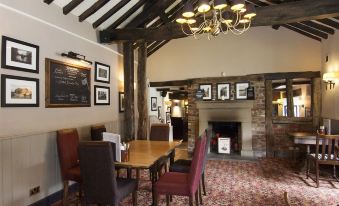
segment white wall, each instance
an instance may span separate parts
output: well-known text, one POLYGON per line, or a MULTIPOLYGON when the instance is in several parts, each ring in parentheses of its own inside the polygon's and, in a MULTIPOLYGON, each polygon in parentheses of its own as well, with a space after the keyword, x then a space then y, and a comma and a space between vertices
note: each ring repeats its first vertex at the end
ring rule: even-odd
POLYGON ((284 28, 281 28, 277 31, 269 27, 258 27, 250 29, 246 34, 238 36, 231 34, 219 36, 208 41, 205 36, 200 36, 198 41, 192 37, 183 38, 171 41, 151 56, 148 60, 147 75, 150 81, 177 80, 190 78, 213 77, 221 76, 221 72, 225 72, 227 76, 277 72, 306 71, 319 71, 321 67, 321 43, 284 28))
MULTIPOLYGON (((333 36, 329 36, 329 39, 322 43, 322 73, 335 71, 339 72, 339 35, 338 30, 333 36), (328 56, 328 62, 324 61, 326 60, 326 56, 328 56)), ((339 101, 339 80, 337 80, 334 89, 329 90, 331 89, 326 90, 326 86, 323 82, 322 89, 322 115, 324 118, 339 119, 339 107, 338 109, 339 101)))

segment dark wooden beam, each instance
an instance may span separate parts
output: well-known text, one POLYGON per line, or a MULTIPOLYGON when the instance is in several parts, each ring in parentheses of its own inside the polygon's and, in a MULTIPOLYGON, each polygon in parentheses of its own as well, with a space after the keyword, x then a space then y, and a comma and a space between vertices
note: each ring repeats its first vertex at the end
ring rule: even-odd
MULTIPOLYGON (((257 8, 257 15, 253 21, 252 26, 262 26, 279 25, 315 19, 320 19, 339 15, 339 1, 329 0, 324 0, 320 1, 316 0, 306 0, 302 1, 294 2, 257 8)), ((126 40, 138 40, 142 39, 149 40, 158 40, 156 41, 187 37, 182 31, 181 26, 173 22, 155 29, 154 28, 142 29, 118 29, 110 31, 106 30, 101 32, 100 37, 101 43, 109 43, 113 41, 126 40)))
POLYGON ((314 28, 326 33, 331 34, 333 35, 335 32, 335 30, 329 27, 325 26, 321 24, 316 23, 312 21, 305 21, 301 22, 301 23, 314 28))
POLYGON ((67 5, 63 7, 63 14, 66 15, 69 13, 76 7, 85 0, 72 0, 72 1, 67 4, 67 5))
POLYGON ((316 20, 318 21, 329 26, 334 28, 339 29, 339 23, 335 21, 328 19, 320 19, 316 20))
POLYGON ((139 43, 138 56, 138 68, 137 72, 138 86, 138 122, 137 139, 146 140, 147 140, 147 131, 148 125, 147 121, 148 119, 147 98, 147 81, 146 72, 147 50, 147 44, 144 40, 143 42, 139 43))
POLYGON ((55 0, 44 0, 44 3, 49 4, 50 4, 55 0))
POLYGON ((315 36, 316 36, 326 39, 328 38, 328 35, 327 34, 323 32, 308 26, 303 24, 297 23, 290 23, 292 24, 288 24, 294 27, 307 32, 315 36))
POLYGON ((167 87, 174 86, 187 86, 189 84, 189 80, 175 80, 173 81, 154 82, 150 82, 150 87, 164 87, 169 86, 167 87))
POLYGON ((108 19, 112 16, 122 8, 128 3, 131 1, 129 0, 122 0, 119 2, 112 8, 101 17, 92 24, 93 28, 97 28, 99 26, 108 19))
POLYGON ((321 42, 321 38, 315 36, 308 33, 304 31, 294 27, 290 25, 286 25, 288 24, 284 25, 281 25, 284 27, 291 30, 303 35, 310 38, 321 42))
POLYGON ((106 30, 112 30, 116 28, 122 23, 130 16, 142 6, 144 5, 144 3, 148 0, 141 0, 139 1, 131 8, 121 16, 113 23, 108 27, 107 26, 106 30))
POLYGON ((148 58, 150 56, 157 51, 171 40, 166 40, 164 41, 163 41, 157 44, 157 46, 151 50, 150 49, 147 53, 148 58))
POLYGON ((264 74, 264 78, 267 80, 287 79, 296 78, 319 78, 321 75, 319 71, 307 71, 303 72, 293 72, 275 73, 266 73, 264 74))
POLYGON ((338 20, 339 20, 339 15, 338 17, 333 17, 338 20))
POLYGON ((272 28, 276 30, 278 30, 279 29, 281 25, 273 25, 272 28))
POLYGON ((123 51, 124 73, 124 95, 125 99, 124 104, 125 108, 124 117, 124 141, 127 141, 134 140, 135 136, 134 115, 134 56, 133 43, 131 42, 125 42, 123 45, 123 51))
POLYGON ((105 4, 109 2, 109 0, 98 0, 97 2, 92 5, 92 6, 82 13, 79 17, 79 21, 81 22, 83 21, 96 12, 104 6, 105 4))
POLYGON ((267 6, 270 5, 266 3, 259 0, 246 0, 246 2, 247 2, 254 5, 261 7, 263 6, 267 6))

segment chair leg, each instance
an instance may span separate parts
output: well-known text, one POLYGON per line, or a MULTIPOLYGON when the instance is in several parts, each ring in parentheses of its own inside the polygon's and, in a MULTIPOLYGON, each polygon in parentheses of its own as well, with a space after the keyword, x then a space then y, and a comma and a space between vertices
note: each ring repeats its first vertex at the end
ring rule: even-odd
POLYGON ((205 175, 203 171, 202 176, 202 182, 203 192, 204 196, 208 195, 206 193, 205 180, 205 175))
POLYGON ((319 165, 317 161, 316 163, 316 181, 317 189, 319 186, 319 165))
POLYGON ((199 185, 198 189, 199 197, 200 204, 203 205, 202 195, 201 186, 201 184, 202 186, 201 181, 199 181, 199 185))
POLYGON ((64 180, 63 183, 63 191, 64 189, 63 194, 63 206, 67 206, 68 204, 68 192, 69 184, 68 180, 64 180))
POLYGON ((133 206, 137 206, 137 188, 132 194, 132 196, 133 206))
MULTIPOLYGON (((193 195, 190 195, 189 198, 189 205, 192 206, 193 206, 193 195)), ((157 206, 157 205, 156 204, 156 206, 157 206)))
POLYGON ((198 192, 199 194, 198 190, 200 189, 197 189, 196 193, 195 191, 195 200, 196 206, 199 206, 199 201, 198 192))
POLYGON ((160 195, 156 194, 154 194, 154 206, 158 206, 158 202, 160 195))
POLYGON ((170 199, 169 195, 166 195, 166 206, 169 206, 170 199))
POLYGON ((310 165, 309 158, 307 158, 306 163, 306 179, 308 179, 309 175, 310 165))

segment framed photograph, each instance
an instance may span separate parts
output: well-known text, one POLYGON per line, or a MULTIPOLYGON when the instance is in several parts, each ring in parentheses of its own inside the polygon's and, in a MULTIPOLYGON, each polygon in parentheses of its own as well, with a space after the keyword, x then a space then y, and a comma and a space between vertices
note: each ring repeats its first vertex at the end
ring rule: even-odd
POLYGON ((157 97, 151 97, 151 111, 157 111, 157 97))
POLYGON ((110 66, 108 65, 97 62, 95 62, 95 81, 97 82, 110 83, 110 66))
POLYGON ((21 77, 1 74, 1 106, 4 107, 39 107, 39 80, 34 78, 21 77))
POLYGON ((203 93, 203 95, 202 99, 205 100, 211 100, 212 98, 212 84, 200 84, 199 87, 199 91, 200 89, 203 93))
POLYGON ((236 99, 241 100, 246 100, 247 98, 247 89, 249 86, 249 82, 237 82, 239 83, 235 83, 236 97, 236 99))
POLYGON ((217 86, 217 99, 220 100, 229 100, 230 98, 230 83, 218 83, 217 86))
POLYGON ((1 67, 3 68, 16 70, 30 72, 35 73, 39 73, 39 46, 22 41, 12 38, 6 36, 2 36, 2 40, 1 61, 1 67))
POLYGON ((95 85, 94 88, 94 105, 110 105, 110 87, 99 86, 95 85))
POLYGON ((166 123, 169 123, 170 125, 171 121, 171 113, 170 112, 166 112, 166 123))
POLYGON ((124 108, 124 92, 119 92, 119 110, 120 114, 122 111, 123 113, 125 109, 124 108))
POLYGON ((226 138, 222 137, 220 138, 218 138, 218 153, 229 154, 230 154, 230 138, 226 138))

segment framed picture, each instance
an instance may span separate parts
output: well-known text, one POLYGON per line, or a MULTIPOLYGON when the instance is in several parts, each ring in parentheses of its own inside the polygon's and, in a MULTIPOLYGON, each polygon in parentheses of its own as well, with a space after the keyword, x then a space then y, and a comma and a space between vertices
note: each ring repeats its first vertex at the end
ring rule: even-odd
POLYGON ((247 89, 249 86, 249 82, 237 82, 239 83, 235 83, 236 97, 236 99, 240 100, 244 100, 247 99, 247 89))
POLYGON ((119 92, 119 112, 124 112, 125 108, 124 110, 124 93, 123 92, 119 92))
POLYGON ((34 78, 21 77, 1 74, 1 106, 4 107, 39 107, 39 80, 34 78))
POLYGON ((166 123, 171 123, 171 113, 170 112, 166 112, 166 123))
POLYGON ((151 97, 151 111, 157 111, 157 97, 151 97))
POLYGON ((110 66, 108 65, 97 62, 95 62, 95 81, 97 82, 110 83, 110 66))
POLYGON ((39 73, 39 46, 22 41, 12 38, 6 36, 2 36, 2 40, 1 61, 1 67, 3 68, 16 70, 37 73, 39 73))
POLYGON ((230 83, 218 83, 217 86, 217 99, 220 100, 229 100, 230 98, 230 83))
POLYGON ((99 86, 95 85, 94 88, 94 105, 110 105, 110 87, 99 86))
POLYGON ((229 154, 230 154, 230 138, 226 138, 220 137, 222 138, 218 138, 218 153, 229 154))
POLYGON ((203 93, 203 95, 202 99, 205 100, 211 100, 212 98, 212 84, 200 84, 199 87, 199 91, 200 89, 203 93))

